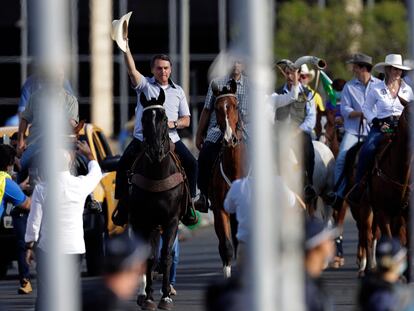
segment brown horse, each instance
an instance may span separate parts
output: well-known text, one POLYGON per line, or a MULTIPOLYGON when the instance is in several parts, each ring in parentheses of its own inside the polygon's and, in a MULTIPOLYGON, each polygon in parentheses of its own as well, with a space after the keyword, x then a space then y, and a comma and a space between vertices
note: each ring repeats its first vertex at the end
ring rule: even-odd
MULTIPOLYGON (((358 277, 363 277, 367 271, 374 267, 374 261, 373 246, 375 229, 376 227, 373 222, 374 217, 370 203, 369 204, 367 195, 364 195, 359 205, 357 205, 350 202, 343 202, 342 206, 337 212, 338 223, 342 223, 344 222, 346 210, 349 204, 350 209, 357 226, 358 232, 357 257, 358 273, 358 277)), ((346 157, 346 164, 344 170, 348 181, 347 184, 346 193, 349 193, 355 184, 357 165, 361 143, 358 143, 349 150, 346 157)))
POLYGON ((412 185, 410 180, 410 176, 412 168, 413 156, 410 150, 410 120, 413 108, 412 103, 407 104, 399 120, 395 133, 387 134, 389 137, 380 148, 376 158, 371 181, 370 201, 374 212, 375 218, 380 228, 381 233, 390 237, 393 236, 398 237, 403 245, 407 245, 407 235, 409 200, 412 185))
POLYGON ((234 253, 234 248, 231 240, 235 233, 232 231, 230 221, 230 215, 223 209, 223 202, 233 180, 241 178, 245 175, 244 172, 243 158, 245 153, 245 143, 243 142, 241 120, 239 119, 238 106, 238 100, 236 95, 237 87, 236 81, 232 80, 230 84, 230 88, 225 87, 220 91, 217 85, 213 85, 212 87, 216 100, 214 107, 218 124, 223 134, 222 147, 213 167, 212 176, 209 187, 209 197, 214 215, 214 223, 215 231, 219 241, 219 251, 223 266, 224 276, 227 278, 231 276, 231 263, 234 253))

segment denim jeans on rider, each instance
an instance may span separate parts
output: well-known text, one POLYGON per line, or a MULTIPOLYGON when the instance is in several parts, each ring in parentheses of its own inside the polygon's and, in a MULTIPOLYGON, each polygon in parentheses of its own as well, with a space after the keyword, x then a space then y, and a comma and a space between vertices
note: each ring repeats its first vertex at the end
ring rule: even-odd
MULTIPOLYGON (((346 157, 348 150, 352 148, 353 146, 357 144, 358 140, 358 135, 355 135, 348 132, 345 132, 344 136, 340 145, 339 152, 335 164, 335 170, 334 174, 335 186, 341 177, 341 181, 337 187, 336 193, 339 197, 344 198, 346 186, 346 178, 340 176, 344 173, 346 157)), ((365 139, 365 137, 361 135, 361 139, 365 139)))
POLYGON ((383 134, 378 127, 372 127, 364 144, 362 145, 358 161, 356 180, 357 183, 359 183, 367 172, 371 171, 373 167, 374 163, 374 159, 376 151, 383 138, 383 134))
POLYGON ((193 199, 196 195, 196 180, 198 173, 198 164, 196 159, 181 140, 180 140, 175 143, 175 152, 178 156, 185 171, 188 180, 190 191, 191 196, 193 199))
POLYGON ((202 193, 207 196, 208 194, 208 189, 210 178, 214 163, 220 151, 222 145, 221 142, 215 143, 210 142, 205 140, 199 154, 198 161, 198 170, 197 185, 201 192, 202 193))
POLYGON ((29 266, 26 261, 25 254, 26 256, 25 241, 26 226, 27 224, 28 212, 21 212, 17 211, 18 207, 16 210, 11 213, 13 222, 14 231, 16 236, 17 244, 17 257, 19 276, 19 280, 26 279, 30 279, 30 275, 29 266))

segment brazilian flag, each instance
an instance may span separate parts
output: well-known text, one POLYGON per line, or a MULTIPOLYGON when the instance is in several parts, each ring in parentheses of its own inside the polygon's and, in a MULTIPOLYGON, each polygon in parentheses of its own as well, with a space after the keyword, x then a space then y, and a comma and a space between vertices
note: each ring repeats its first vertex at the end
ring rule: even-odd
POLYGON ((320 70, 321 75, 321 79, 323 87, 328 96, 333 107, 336 107, 337 101, 336 95, 336 91, 332 88, 332 81, 329 77, 324 71, 320 70))

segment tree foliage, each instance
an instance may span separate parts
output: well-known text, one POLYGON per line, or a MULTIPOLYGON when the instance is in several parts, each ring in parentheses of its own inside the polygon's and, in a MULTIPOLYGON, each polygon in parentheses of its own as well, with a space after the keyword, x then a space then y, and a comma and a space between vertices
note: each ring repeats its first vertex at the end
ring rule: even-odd
POLYGON ((343 1, 332 1, 324 10, 315 5, 311 5, 301 0, 294 1, 284 2, 279 8, 277 16, 277 30, 275 40, 275 55, 276 59, 286 58, 294 60, 303 55, 314 55, 325 59, 328 64, 327 72, 334 78, 343 78, 348 79, 352 76, 345 64, 350 55, 350 46, 356 42, 360 47, 360 51, 372 56, 375 62, 383 61, 386 54, 397 53, 406 54, 408 26, 405 7, 401 2, 387 0, 376 3, 372 9, 365 8, 359 17, 346 14, 343 1), (354 33, 349 29, 356 25, 361 28, 361 32, 354 33))

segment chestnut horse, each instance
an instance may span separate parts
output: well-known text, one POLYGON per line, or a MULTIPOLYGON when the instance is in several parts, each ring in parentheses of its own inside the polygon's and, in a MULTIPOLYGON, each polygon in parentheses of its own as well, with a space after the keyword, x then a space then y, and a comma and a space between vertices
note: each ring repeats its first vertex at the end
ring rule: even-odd
POLYGON ((212 84, 213 93, 216 98, 214 106, 218 124, 223 134, 222 147, 213 167, 209 188, 209 197, 214 215, 214 228, 219 241, 219 252, 223 265, 223 271, 225 278, 231 277, 231 263, 235 250, 231 240, 235 241, 235 225, 231 226, 230 219, 230 215, 224 210, 223 205, 225 197, 230 187, 232 181, 244 177, 244 166, 245 144, 243 140, 242 128, 238 110, 237 87, 236 81, 232 80, 230 84, 230 88, 225 87, 220 91, 217 85, 212 84))
POLYGON ((154 302, 152 283, 152 273, 155 267, 158 248, 161 234, 163 239, 160 262, 163 276, 162 287, 162 297, 158 309, 171 310, 173 305, 169 278, 172 261, 172 247, 177 234, 179 221, 183 214, 188 202, 188 197, 186 193, 185 175, 177 157, 171 149, 168 131, 167 118, 163 104, 165 99, 165 92, 161 88, 158 99, 152 98, 148 100, 142 92, 139 100, 143 107, 142 123, 143 127, 143 151, 137 155, 129 174, 130 187, 128 204, 129 222, 133 230, 150 243, 151 253, 147 263, 145 297, 139 297, 138 302, 144 310, 156 310, 157 306, 154 302))
MULTIPOLYGON (((352 216, 356 223, 358 231, 357 256, 358 277, 362 277, 375 266, 374 245, 374 235, 376 231, 376 227, 374 224, 374 216, 368 198, 366 194, 362 197, 360 204, 354 204, 351 202, 344 202, 337 212, 339 220, 343 223, 345 216, 346 210, 349 205, 352 216)), ((362 143, 358 143, 349 150, 346 157, 344 172, 344 178, 347 178, 347 186, 344 192, 348 194, 355 184, 357 166, 357 162, 359 157, 359 153, 362 143)), ((342 240, 340 242, 342 245, 342 240)))
POLYGON ((412 103, 408 103, 400 117, 395 133, 387 134, 389 137, 380 150, 376 158, 371 181, 370 200, 376 220, 383 235, 399 237, 402 245, 407 245, 408 218, 409 200, 412 185, 410 176, 412 168, 413 156, 410 150, 410 119, 412 116, 412 103))

